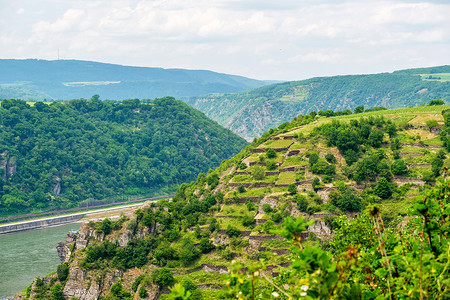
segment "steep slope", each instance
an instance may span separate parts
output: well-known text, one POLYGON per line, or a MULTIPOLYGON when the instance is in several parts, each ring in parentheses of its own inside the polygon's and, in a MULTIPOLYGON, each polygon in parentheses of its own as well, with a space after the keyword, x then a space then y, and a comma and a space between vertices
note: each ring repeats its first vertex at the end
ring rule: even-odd
POLYGON ((97 200, 128 197, 133 195, 156 194, 175 190, 178 184, 195 179, 197 174, 217 166, 222 160, 235 154, 247 144, 244 140, 181 101, 168 97, 150 101, 128 100, 121 102, 104 102, 97 100, 74 100, 62 103, 45 104, 38 101, 32 106, 21 100, 2 100, 0 110, 0 210, 2 215, 43 209, 78 206, 81 202, 92 204, 97 200))
POLYGON ((112 99, 116 100, 137 98, 144 99, 152 99, 158 97, 171 96, 182 99, 192 96, 213 93, 228 93, 255 88, 265 85, 265 82, 234 75, 222 74, 210 71, 200 70, 171 69, 125 66, 87 61, 67 60, 50 61, 29 59, 25 60, 1 59, 0 64, 0 99, 11 98, 36 101, 41 100, 61 99, 65 100, 83 98, 89 99, 93 94, 100 94, 103 99, 112 99))
POLYGON ((449 99, 450 93, 450 66, 406 70, 390 73, 312 78, 307 80, 282 83, 263 87, 253 90, 231 94, 211 95, 191 98, 188 103, 203 112, 208 116, 239 135, 249 140, 259 136, 264 132, 285 122, 289 121, 297 115, 320 110, 341 110, 352 109, 360 105, 370 108, 378 106, 393 108, 415 106, 437 98, 449 99))
POLYGON ((423 250, 429 260, 422 268, 435 275, 424 278, 421 292, 434 299, 449 292, 447 283, 449 272, 444 265, 450 260, 445 242, 434 250, 413 230, 421 230, 418 219, 406 217, 411 206, 417 202, 420 211, 426 211, 429 222, 436 211, 441 211, 441 240, 448 241, 448 200, 443 198, 449 192, 448 181, 433 192, 428 192, 441 172, 443 166, 448 166, 447 137, 450 123, 449 106, 423 106, 414 108, 380 111, 329 118, 314 115, 298 116, 292 121, 268 132, 231 159, 224 161, 219 168, 198 176, 197 182, 181 185, 172 200, 148 203, 134 213, 135 217, 84 224, 76 237, 70 233, 61 253, 65 263, 57 273, 43 279, 37 278, 27 291, 31 299, 53 295, 83 299, 102 297, 109 299, 168 299, 169 287, 175 285, 172 296, 185 297, 188 291, 193 299, 251 298, 254 292, 264 299, 277 299, 282 291, 295 299, 307 295, 314 299, 324 294, 340 295, 344 292, 351 299, 362 299, 362 289, 366 299, 389 299, 390 290, 396 288, 399 296, 419 298, 418 283, 419 243, 425 243, 423 250), (390 286, 384 260, 396 253, 403 256, 395 259, 395 279, 399 284, 390 286), (423 193, 437 200, 431 204, 414 198, 423 193), (314 222, 303 223, 301 218, 294 223, 290 217, 300 217, 314 222), (393 238, 402 229, 404 242, 393 238), (369 207, 370 214, 357 217, 365 207, 369 207), (386 246, 388 253, 380 252, 386 246))

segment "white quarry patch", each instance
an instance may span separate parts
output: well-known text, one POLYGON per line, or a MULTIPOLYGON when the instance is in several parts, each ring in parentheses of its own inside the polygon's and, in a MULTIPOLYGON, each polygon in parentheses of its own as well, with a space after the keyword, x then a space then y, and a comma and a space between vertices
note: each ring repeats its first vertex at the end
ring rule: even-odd
POLYGON ((64 86, 73 87, 87 86, 92 85, 96 86, 100 85, 104 85, 117 84, 121 82, 122 81, 87 81, 85 82, 68 82, 62 83, 64 86))

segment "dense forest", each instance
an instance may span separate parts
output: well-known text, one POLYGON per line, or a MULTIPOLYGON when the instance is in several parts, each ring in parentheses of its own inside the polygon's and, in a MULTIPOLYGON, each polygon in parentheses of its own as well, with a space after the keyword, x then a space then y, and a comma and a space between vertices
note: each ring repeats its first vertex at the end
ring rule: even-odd
POLYGON ((21 100, 2 100, 0 111, 0 211, 4 214, 62 207, 75 207, 82 201, 127 195, 157 194, 162 191, 174 191, 177 185, 195 179, 197 174, 219 165, 222 160, 235 154, 246 145, 245 141, 182 102, 169 97, 144 102, 136 99, 119 102, 102 102, 96 94, 91 100, 73 100, 62 103, 49 103, 37 102, 30 105, 21 100))
POLYGON ((440 98, 445 100, 449 98, 450 84, 449 78, 450 66, 442 66, 430 68, 415 69, 379 74, 321 77, 298 81, 287 82, 264 86, 253 90, 234 93, 192 97, 187 102, 227 128, 249 140, 259 136, 266 131, 292 119, 299 114, 307 114, 312 111, 327 110, 346 110, 361 106, 368 108, 383 106, 387 108, 395 108, 415 106, 426 103, 435 98, 440 98))

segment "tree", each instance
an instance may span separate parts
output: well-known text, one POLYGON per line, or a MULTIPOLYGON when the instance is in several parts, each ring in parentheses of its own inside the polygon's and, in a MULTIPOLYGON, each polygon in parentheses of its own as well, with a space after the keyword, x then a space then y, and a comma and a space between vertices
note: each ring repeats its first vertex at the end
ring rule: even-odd
POLYGON ((315 191, 316 191, 320 189, 320 179, 318 177, 314 177, 313 181, 312 186, 314 190, 315 191))
POLYGON ((334 164, 338 161, 337 160, 333 154, 332 153, 328 153, 325 155, 325 159, 328 160, 326 161, 332 164, 334 164))
POLYGON ((162 267, 164 268, 154 270, 152 274, 152 281, 156 284, 157 284, 161 287, 168 286, 172 286, 175 282, 172 271, 166 267, 162 267))
POLYGON ((369 135, 367 142, 369 145, 375 148, 377 148, 381 147, 383 141, 384 133, 380 130, 372 130, 370 134, 369 135))
POLYGON ((267 158, 272 159, 270 158, 275 158, 277 155, 274 149, 271 148, 267 150, 266 153, 267 158))
POLYGON ((445 105, 444 104, 446 103, 441 99, 434 99, 429 102, 429 106, 445 105))
POLYGON ((379 196, 380 198, 384 199, 388 199, 392 194, 392 190, 390 186, 389 187, 389 183, 386 178, 382 177, 381 177, 378 182, 375 188, 374 189, 375 194, 379 196))
POLYGON ((436 127, 440 125, 438 124, 437 120, 433 119, 432 120, 428 120, 426 123, 426 126, 429 128, 430 132, 436 127))
POLYGON ((289 184, 288 188, 288 192, 292 195, 296 194, 297 192, 297 186, 294 184, 289 184))
POLYGON ((69 267, 67 263, 65 263, 57 266, 57 276, 59 281, 62 282, 66 280, 69 274, 69 267))
POLYGON ((276 162, 272 160, 271 160, 267 162, 266 165, 267 169, 270 170, 275 170, 277 167, 276 162))
POLYGON ((391 170, 394 175, 402 175, 407 173, 408 172, 408 168, 406 164, 403 159, 395 159, 391 166, 391 170))
POLYGON ((354 113, 356 114, 363 113, 364 111, 364 106, 358 106, 354 109, 354 113))
POLYGON ((239 193, 244 193, 245 192, 245 188, 244 185, 239 185, 238 190, 239 193))
POLYGON ((210 241, 208 237, 207 237, 200 239, 199 250, 204 254, 206 254, 214 250, 215 248, 215 247, 210 241))
POLYGON ((255 180, 263 180, 265 177, 265 173, 264 168, 263 168, 260 166, 255 166, 253 170, 252 175, 255 180))
POLYGON ((296 195, 296 200, 298 208, 301 212, 306 212, 308 207, 308 202, 305 196, 303 195, 296 195))

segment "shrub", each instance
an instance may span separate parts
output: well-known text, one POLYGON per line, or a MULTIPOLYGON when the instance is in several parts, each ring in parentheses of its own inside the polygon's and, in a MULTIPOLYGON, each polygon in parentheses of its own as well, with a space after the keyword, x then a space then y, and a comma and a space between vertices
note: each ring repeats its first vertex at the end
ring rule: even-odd
POLYGON ((282 220, 282 216, 280 212, 275 212, 277 213, 273 213, 271 217, 272 220, 277 223, 281 221, 282 220))
POLYGON ((275 170, 277 167, 276 162, 271 160, 267 162, 266 165, 267 169, 270 170, 275 170))
POLYGON ((378 182, 377 186, 374 189, 375 194, 379 196, 380 198, 385 199, 389 198, 392 194, 392 191, 386 178, 382 177, 381 177, 378 182))
POLYGON ((292 195, 296 194, 297 192, 297 186, 294 184, 289 184, 288 188, 288 192, 292 195))
POLYGON ((391 170, 394 175, 402 175, 407 173, 408 169, 406 163, 401 159, 397 159, 392 163, 391 168, 391 170))
POLYGON ((228 225, 227 229, 226 230, 226 234, 230 237, 237 237, 241 235, 240 231, 238 229, 231 225, 228 225))
POLYGON ((273 211, 273 210, 270 204, 266 203, 262 205, 262 209, 265 213, 269 213, 273 211))
POLYGON ((325 160, 326 158, 327 162, 334 164, 338 161, 337 160, 333 154, 332 153, 328 153, 325 156, 325 160))
POLYGON ((255 221, 254 217, 253 217, 250 215, 246 215, 242 218, 241 222, 243 226, 248 227, 252 227, 254 226, 256 221, 255 221))
POLYGON ((446 103, 441 99, 434 99, 429 102, 429 106, 445 105, 444 104, 446 103))
POLYGON ((68 263, 64 263, 57 266, 57 276, 60 282, 62 282, 66 280, 69 274, 69 267, 68 263))
POLYGON ((265 177, 265 172, 263 167, 259 166, 255 166, 253 170, 252 175, 255 180, 263 180, 265 177))
POLYGON ((247 166, 244 162, 240 162, 239 167, 239 169, 243 170, 247 168, 247 166))
POLYGON ((214 250, 215 248, 215 246, 210 242, 209 238, 205 237, 200 240, 199 249, 203 254, 206 254, 214 250))
POLYGON ((153 282, 161 287, 167 286, 171 286, 174 284, 175 280, 173 276, 173 274, 170 269, 164 267, 164 268, 154 270, 151 277, 153 282))
POLYGON ((306 212, 308 207, 308 202, 305 196, 303 195, 298 195, 298 197, 296 199, 297 204, 298 208, 301 212, 306 212))
POLYGON ((135 280, 132 285, 132 291, 135 292, 136 292, 138 287, 144 278, 144 275, 142 274, 138 276, 135 280))
POLYGON ((142 285, 139 290, 139 297, 142 298, 146 298, 148 295, 147 291, 142 285))
POLYGON ((246 191, 244 185, 240 185, 238 188, 238 192, 240 193, 244 193, 246 191))
POLYGON ((266 153, 267 158, 272 159, 270 158, 275 158, 277 155, 274 149, 271 148, 267 150, 266 153))

